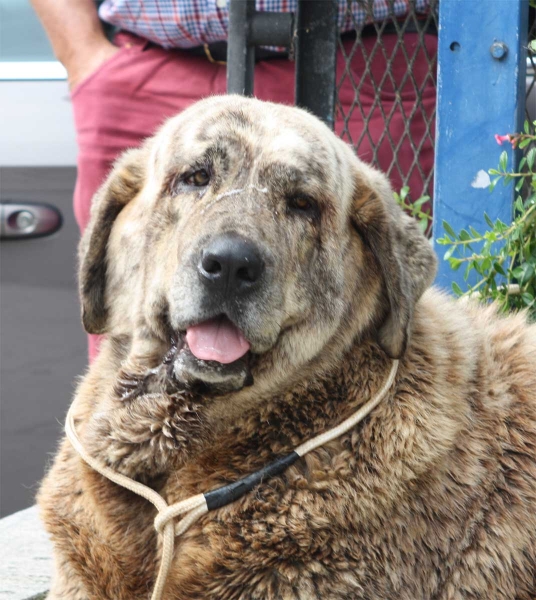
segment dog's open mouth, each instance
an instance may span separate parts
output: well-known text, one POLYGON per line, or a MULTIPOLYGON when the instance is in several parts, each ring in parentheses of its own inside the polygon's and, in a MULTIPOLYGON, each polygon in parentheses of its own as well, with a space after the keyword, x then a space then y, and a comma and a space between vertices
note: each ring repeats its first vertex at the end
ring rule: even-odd
POLYGON ((239 328, 235 325, 223 314, 217 317, 189 327, 186 331, 186 342, 192 354, 198 359, 205 361, 214 361, 225 365, 233 363, 243 357, 250 350, 250 345, 239 328))
POLYGON ((253 383, 250 367, 250 344, 240 329, 225 315, 220 315, 189 327, 180 334, 180 341, 169 360, 171 372, 176 381, 189 385, 204 384, 217 393, 224 393, 240 389, 253 383))

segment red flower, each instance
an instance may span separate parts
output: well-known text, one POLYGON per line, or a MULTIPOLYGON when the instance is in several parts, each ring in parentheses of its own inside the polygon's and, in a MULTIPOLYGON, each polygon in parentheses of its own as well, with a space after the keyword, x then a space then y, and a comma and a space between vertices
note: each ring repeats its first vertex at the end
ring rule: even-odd
POLYGON ((518 141, 517 137, 515 135, 509 134, 503 135, 495 134, 494 138, 499 145, 503 145, 503 142, 507 142, 511 143, 513 149, 514 148, 515 149, 518 141))
POLYGON ((510 137, 507 133, 507 135, 503 135, 495 134, 494 138, 499 145, 502 145, 502 143, 507 141, 510 142, 510 137))

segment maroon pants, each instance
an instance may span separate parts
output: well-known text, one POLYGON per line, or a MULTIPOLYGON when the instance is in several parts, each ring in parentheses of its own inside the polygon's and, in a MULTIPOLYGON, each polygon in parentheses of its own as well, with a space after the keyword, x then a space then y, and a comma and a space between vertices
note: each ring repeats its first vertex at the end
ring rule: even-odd
MULTIPOLYGON (((113 162, 125 149, 138 146, 143 139, 152 135, 165 119, 180 112, 199 99, 226 91, 226 70, 224 65, 211 63, 207 58, 195 56, 180 50, 165 50, 131 34, 121 33, 115 39, 121 50, 73 90, 72 95, 78 146, 78 175, 74 197, 74 208, 77 221, 82 232, 87 225, 92 197, 106 176, 113 162)), ((411 73, 408 73, 407 59, 395 35, 386 35, 383 39, 384 51, 374 51, 369 71, 365 73, 365 60, 362 52, 356 52, 349 64, 349 72, 343 81, 338 93, 343 113, 347 115, 353 107, 348 127, 352 139, 357 141, 363 129, 363 115, 369 116, 368 133, 359 146, 358 154, 364 161, 371 160, 372 150, 387 127, 386 120, 392 114, 388 123, 390 137, 396 143, 403 138, 406 129, 403 116, 407 118, 415 111, 410 123, 410 136, 401 143, 396 157, 403 171, 412 164, 414 153, 412 146, 422 145, 419 155, 419 164, 426 177, 433 165, 433 146, 427 135, 426 119, 430 120, 435 104, 435 88, 428 75, 428 62, 422 48, 418 48, 418 34, 407 34, 404 39, 404 51, 410 57, 417 53, 411 73), (415 112, 417 96, 413 82, 421 89, 422 109, 415 112), (376 98, 375 90, 383 80, 380 97, 376 98), (384 78, 389 60, 391 76, 384 78), (358 83, 358 106, 354 105, 358 83)), ((255 96, 260 99, 287 104, 294 104, 294 64, 286 59, 273 59, 259 62, 255 69, 255 96)), ((387 171, 394 158, 391 144, 386 140, 378 149, 378 166, 387 171)), ((435 57, 437 49, 437 38, 427 35, 424 40, 428 56, 435 57)), ((418 170, 414 170, 409 182, 410 188, 421 191, 424 184, 418 170)), ((341 81, 347 63, 340 51, 337 62, 337 81, 341 81)), ((98 336, 89 336, 90 359, 98 352, 98 336)), ((376 38, 363 38, 364 51, 370 56, 376 42, 376 38)), ((390 177, 395 190, 400 189, 403 181, 398 171, 390 177)), ((344 128, 344 116, 338 111, 335 130, 340 134, 344 128)), ((350 40, 345 43, 347 54, 354 43, 350 40)))

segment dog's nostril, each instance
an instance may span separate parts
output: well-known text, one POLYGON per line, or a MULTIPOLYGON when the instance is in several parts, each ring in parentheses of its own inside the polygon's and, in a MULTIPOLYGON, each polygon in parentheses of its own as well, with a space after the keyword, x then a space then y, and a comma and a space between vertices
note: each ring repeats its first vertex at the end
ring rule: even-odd
POLYGON ((247 282, 253 282, 257 280, 259 275, 258 271, 255 269, 250 267, 250 268, 243 267, 238 269, 236 274, 238 279, 247 282))
POLYGON ((221 272, 222 268, 221 264, 218 260, 211 256, 205 256, 202 261, 202 266, 205 271, 210 274, 216 274, 221 272))

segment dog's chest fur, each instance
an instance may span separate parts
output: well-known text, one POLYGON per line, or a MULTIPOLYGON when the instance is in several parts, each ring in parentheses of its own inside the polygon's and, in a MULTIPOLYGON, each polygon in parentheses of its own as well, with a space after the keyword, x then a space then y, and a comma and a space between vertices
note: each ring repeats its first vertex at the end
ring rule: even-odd
MULTIPOLYGON (((529 397, 536 384, 536 374, 528 375, 524 356, 531 352, 521 322, 494 326, 493 350, 482 350, 482 340, 464 339, 463 329, 436 331, 444 346, 435 347, 419 333, 428 330, 424 318, 415 325, 414 341, 401 367, 394 392, 353 432, 303 458, 282 476, 264 484, 236 503, 205 516, 176 543, 176 555, 165 598, 185 599, 274 599, 323 598, 409 599, 502 598, 528 600, 535 594, 536 410, 529 397)), ((151 505, 107 481, 82 464, 66 444, 42 491, 41 506, 75 593, 68 597, 128 599, 148 597, 158 565, 151 505)), ((170 503, 230 482, 265 465, 270 460, 339 421, 380 388, 387 363, 371 350, 360 349, 348 356, 343 370, 320 386, 294 390, 245 417, 174 472, 163 474, 151 483, 170 503)))

